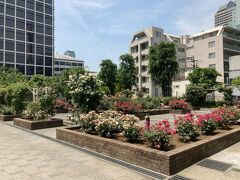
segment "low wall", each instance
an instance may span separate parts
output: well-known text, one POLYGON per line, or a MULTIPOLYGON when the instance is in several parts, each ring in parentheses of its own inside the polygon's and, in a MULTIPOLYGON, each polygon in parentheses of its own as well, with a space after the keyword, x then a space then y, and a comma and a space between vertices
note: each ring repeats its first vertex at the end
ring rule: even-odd
POLYGON ((87 134, 75 131, 76 128, 56 129, 56 135, 57 139, 85 148, 89 149, 102 154, 125 161, 132 164, 154 171, 167 175, 173 175, 199 161, 224 149, 240 141, 240 127, 227 131, 227 132, 210 137, 208 139, 199 141, 191 144, 186 144, 185 146, 166 152, 160 151, 136 144, 132 144, 119 141, 113 139, 109 139, 97 136, 87 134))
POLYGON ((135 113, 132 115, 134 115, 140 119, 140 120, 144 120, 146 115, 156 115, 167 114, 171 111, 169 110, 156 110, 154 111, 147 111, 135 113))
POLYGON ((63 126, 63 120, 61 119, 53 118, 50 120, 35 121, 27 120, 28 119, 15 118, 14 121, 14 125, 27 129, 32 130, 42 129, 49 128, 58 127, 63 126))
POLYGON ((0 121, 5 121, 3 122, 9 121, 13 121, 14 118, 18 118, 22 116, 17 115, 19 116, 15 115, 0 115, 0 121))

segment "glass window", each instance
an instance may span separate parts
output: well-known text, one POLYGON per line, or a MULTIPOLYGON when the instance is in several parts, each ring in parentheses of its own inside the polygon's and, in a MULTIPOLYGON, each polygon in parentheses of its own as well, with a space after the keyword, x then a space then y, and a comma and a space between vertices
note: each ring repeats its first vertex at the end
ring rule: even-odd
POLYGON ((11 17, 7 16, 6 19, 6 26, 11 27, 15 27, 15 22, 13 17, 11 17))
POLYGON ((45 43, 44 42, 44 38, 43 35, 41 35, 37 34, 36 37, 36 43, 41 44, 45 43))
POLYGON ((0 51, 0 60, 2 63, 3 59, 3 51, 0 51))
POLYGON ((4 35, 4 28, 2 27, 0 27, 0 37, 3 37, 4 35))
POLYGON ((10 4, 14 4, 15 6, 15 0, 6 0, 6 2, 10 4))
POLYGON ((36 13, 36 21, 42 23, 43 23, 44 19, 43 14, 41 13, 36 13))
POLYGON ((45 44, 48 45, 53 45, 52 38, 48 36, 45 36, 45 44))
POLYGON ((21 18, 25 18, 25 9, 21 8, 17 8, 16 11, 16 16, 21 18))
POLYGON ((20 19, 16 19, 16 26, 18 29, 22 29, 25 30, 25 20, 20 19))
POLYGON ((61 61, 60 64, 61 65, 65 66, 65 62, 61 61))
POLYGON ((0 25, 4 25, 4 16, 2 15, 0 15, 0 25))
POLYGON ((54 64, 52 62, 53 58, 51 57, 45 57, 45 66, 52 66, 54 64))
POLYGON ((5 64, 5 67, 10 68, 14 68, 14 64, 5 64))
POLYGON ((14 29, 6 28, 5 33, 5 37, 11 39, 15 39, 15 33, 14 29))
POLYGON ((52 15, 52 6, 46 5, 45 6, 45 13, 48 14, 52 15))
POLYGON ((44 65, 44 61, 43 56, 36 56, 36 65, 44 65))
POLYGON ((36 24, 36 32, 38 33, 42 33, 43 35, 44 31, 44 26, 41 24, 36 24))
POLYGON ((25 43, 21 42, 16 42, 16 51, 21 52, 25 52, 25 43))
POLYGON ((214 59, 216 57, 216 53, 215 52, 213 53, 209 53, 209 59, 214 59))
POLYGON ((17 5, 20 6, 25 7, 25 0, 17 0, 17 5))
POLYGON ((34 10, 34 2, 36 1, 31 0, 27 0, 27 8, 30 9, 34 10))
POLYGON ((29 10, 27 12, 27 19, 30 20, 34 21, 35 19, 34 12, 29 10))
POLYGON ((215 41, 212 41, 208 43, 208 47, 210 48, 215 47, 215 41))
POLYGON ((0 3, 0 13, 4 14, 4 4, 2 3, 0 3))
POLYGON ((17 53, 16 54, 16 63, 25 64, 25 54, 17 53))
POLYGON ((14 53, 12 52, 5 52, 5 62, 10 62, 14 63, 14 53))
POLYGON ((5 49, 7 50, 14 51, 15 50, 14 45, 14 41, 10 40, 5 40, 5 49))
POLYGON ((44 73, 44 68, 42 67, 38 67, 37 65, 36 70, 36 74, 40 74, 43 75, 44 73))
POLYGON ((52 73, 53 69, 51 68, 45 68, 45 76, 52 76, 52 73))
POLYGON ((50 26, 46 26, 45 29, 45 34, 50 35, 54 34, 52 32, 52 27, 50 26))
POLYGON ((27 46, 27 53, 35 53, 35 48, 34 44, 32 44, 28 43, 27 46))
POLYGON ((18 40, 25 41, 25 32, 24 31, 16 30, 16 39, 18 40))
POLYGON ((51 4, 52 5, 53 4, 53 0, 45 0, 45 3, 51 4))
POLYGON ((27 42, 35 42, 34 33, 27 32, 27 42))
POLYGON ((27 21, 26 26, 28 31, 34 31, 34 23, 29 21, 27 21))
POLYGON ((3 49, 3 39, 0 39, 0 49, 3 49))
POLYGON ((26 75, 34 75, 34 66, 26 66, 26 75))
POLYGON ((8 15, 15 16, 15 7, 11 5, 6 5, 6 14, 8 15))
POLYGON ((52 48, 50 47, 45 47, 45 55, 52 56, 53 52, 52 54, 52 48))
POLYGON ((35 61, 33 60, 35 59, 34 55, 27 54, 27 64, 32 64, 33 66, 35 61))
POLYGON ((52 16, 49 16, 45 15, 45 23, 51 25, 52 25, 52 16))
POLYGON ((39 2, 36 2, 36 11, 43 12, 43 3, 39 2))
POLYGON ((40 55, 43 55, 44 54, 44 50, 43 46, 39 45, 37 45, 36 48, 36 53, 40 55))
POLYGON ((18 69, 21 73, 25 75, 25 65, 16 65, 16 69, 18 69))

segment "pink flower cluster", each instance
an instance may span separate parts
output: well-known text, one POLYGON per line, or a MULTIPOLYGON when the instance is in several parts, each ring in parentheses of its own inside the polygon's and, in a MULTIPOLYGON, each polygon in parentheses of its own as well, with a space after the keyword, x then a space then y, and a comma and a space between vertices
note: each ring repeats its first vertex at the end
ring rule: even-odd
POLYGON ((171 128, 170 125, 169 121, 167 120, 163 120, 157 123, 153 126, 152 125, 151 129, 157 131, 162 131, 170 135, 172 135, 176 134, 176 130, 171 128))
POLYGON ((177 127, 179 122, 181 122, 183 124, 187 123, 191 123, 192 125, 196 125, 196 120, 195 122, 194 115, 192 114, 186 114, 185 116, 181 116, 177 117, 175 115, 175 119, 174 123, 175 127, 177 127))
POLYGON ((188 109, 189 107, 188 103, 183 100, 172 100, 169 102, 169 106, 173 109, 188 109))
POLYGON ((129 114, 136 112, 140 112, 138 111, 142 110, 142 106, 135 103, 129 102, 116 102, 115 104, 115 108, 117 111, 121 111, 126 114, 127 114, 131 113, 129 114))
POLYGON ((200 126, 202 126, 204 121, 206 122, 213 121, 220 123, 223 119, 221 115, 213 113, 209 113, 211 114, 205 114, 196 116, 198 117, 197 121, 197 125, 200 126))

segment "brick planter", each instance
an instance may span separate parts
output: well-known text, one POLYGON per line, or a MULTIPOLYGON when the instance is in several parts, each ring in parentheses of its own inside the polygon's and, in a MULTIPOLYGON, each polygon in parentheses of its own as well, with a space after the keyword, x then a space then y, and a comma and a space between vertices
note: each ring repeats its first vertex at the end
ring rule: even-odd
POLYGON ((145 111, 132 114, 134 115, 140 119, 140 120, 144 120, 146 115, 156 115, 167 114, 171 111, 167 110, 153 110, 149 111, 145 111))
POLYGON ((36 121, 26 120, 28 119, 15 118, 14 121, 14 125, 27 129, 32 130, 42 129, 49 128, 58 127, 63 126, 63 120, 54 118, 51 119, 53 120, 46 120, 36 121))
POLYGON ((87 134, 75 131, 77 128, 56 129, 56 135, 57 139, 76 145, 81 147, 86 148, 105 155, 124 161, 154 171, 167 175, 173 175, 197 162, 218 152, 240 141, 240 126, 238 128, 225 132, 191 144, 186 144, 185 146, 166 152, 160 151, 146 147, 141 145, 126 143, 112 139, 109 139, 87 134))
POLYGON ((14 118, 18 118, 22 116, 18 115, 19 116, 15 115, 0 115, 0 121, 5 121, 3 122, 9 121, 13 121, 14 118))
POLYGON ((191 113, 191 109, 184 109, 180 110, 172 109, 171 108, 170 113, 175 114, 186 114, 191 113))

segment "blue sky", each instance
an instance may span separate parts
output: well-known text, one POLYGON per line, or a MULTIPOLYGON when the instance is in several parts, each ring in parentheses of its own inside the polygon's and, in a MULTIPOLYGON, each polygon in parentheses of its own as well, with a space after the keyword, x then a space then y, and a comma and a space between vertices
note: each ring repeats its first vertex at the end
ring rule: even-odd
POLYGON ((85 61, 86 66, 88 66, 90 70, 98 71, 101 60, 109 58, 118 64, 120 55, 129 51, 129 43, 134 32, 144 28, 144 27, 155 26, 164 28, 166 33, 170 33, 176 35, 197 33, 196 32, 213 27, 214 21, 214 14, 220 5, 222 5, 229 1, 225 0, 55 0, 55 6, 56 12, 55 16, 56 22, 55 41, 56 47, 55 51, 62 53, 66 50, 74 50, 79 58, 85 61))

